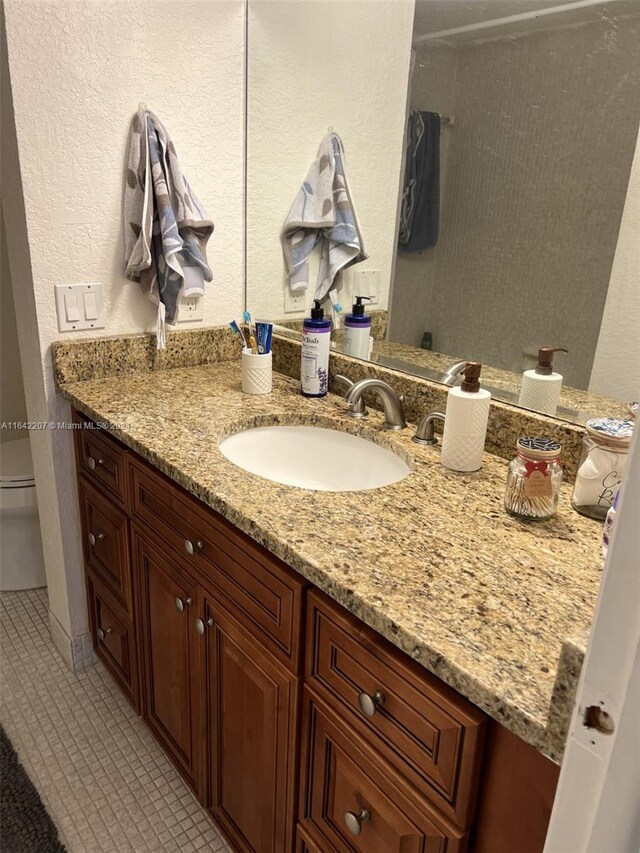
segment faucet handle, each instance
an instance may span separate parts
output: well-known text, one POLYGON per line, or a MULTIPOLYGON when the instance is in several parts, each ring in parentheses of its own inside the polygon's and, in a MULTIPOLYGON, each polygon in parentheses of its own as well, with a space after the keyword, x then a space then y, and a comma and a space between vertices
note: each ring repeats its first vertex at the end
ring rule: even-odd
MULTIPOLYGON (((362 397, 354 403, 349 404, 346 412, 349 416, 360 419, 366 417, 368 413, 363 399, 362 397)), ((352 387, 355 383, 347 377, 337 373, 334 378, 346 384, 347 390, 352 387)))
POLYGON ((434 430, 434 421, 438 419, 445 422, 445 415, 441 413, 435 412, 424 417, 420 423, 415 434, 412 438, 412 442, 422 445, 436 445, 437 441, 434 430))

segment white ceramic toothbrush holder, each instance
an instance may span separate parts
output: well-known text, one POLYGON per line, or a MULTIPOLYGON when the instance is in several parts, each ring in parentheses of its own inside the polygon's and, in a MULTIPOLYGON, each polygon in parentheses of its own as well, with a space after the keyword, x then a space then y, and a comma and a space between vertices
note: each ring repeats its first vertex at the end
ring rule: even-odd
POLYGON ((271 393, 272 389, 272 353, 262 354, 253 354, 250 349, 244 348, 242 352, 242 392, 255 395, 265 395, 271 393))

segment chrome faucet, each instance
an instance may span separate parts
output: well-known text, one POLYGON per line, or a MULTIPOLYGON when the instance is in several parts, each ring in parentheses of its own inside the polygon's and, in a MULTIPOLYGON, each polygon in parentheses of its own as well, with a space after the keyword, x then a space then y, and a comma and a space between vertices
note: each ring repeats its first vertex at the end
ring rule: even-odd
POLYGON ((376 392, 382 401, 385 417, 384 428, 391 430, 401 430, 407 426, 405 419, 402 401, 393 388, 382 380, 374 378, 367 378, 359 381, 348 388, 345 399, 352 407, 360 401, 364 393, 369 390, 376 392))
POLYGON ((442 376, 440 380, 443 384, 450 386, 454 386, 457 382, 468 361, 465 360, 457 362, 450 366, 442 376))

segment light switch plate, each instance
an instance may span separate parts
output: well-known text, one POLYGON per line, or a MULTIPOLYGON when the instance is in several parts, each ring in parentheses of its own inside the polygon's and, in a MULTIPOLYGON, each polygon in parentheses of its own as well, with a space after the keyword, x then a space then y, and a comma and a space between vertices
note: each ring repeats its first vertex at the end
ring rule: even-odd
POLYGON ((190 322, 203 320, 203 298, 199 296, 192 296, 186 297, 182 296, 180 300, 178 313, 177 322, 190 322))
POLYGON ((58 326, 59 331, 76 331, 90 329, 104 328, 103 303, 103 284, 93 283, 55 285, 55 295, 58 326))
POLYGON ((380 270, 363 269, 353 268, 352 274, 353 302, 356 295, 367 296, 372 300, 368 304, 373 305, 378 304, 380 296, 380 270))

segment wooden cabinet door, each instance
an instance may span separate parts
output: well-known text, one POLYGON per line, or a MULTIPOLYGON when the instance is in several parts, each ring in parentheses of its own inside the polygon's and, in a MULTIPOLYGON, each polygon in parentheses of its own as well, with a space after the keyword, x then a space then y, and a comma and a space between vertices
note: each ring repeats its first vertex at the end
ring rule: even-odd
POLYGON ((427 801, 351 727, 305 687, 303 735, 305 756, 303 765, 300 815, 301 831, 324 839, 319 849, 348 853, 463 853, 467 848, 467 838, 464 832, 447 823, 427 801))
POLYGON ((198 732, 198 680, 197 639, 194 617, 197 588, 188 575, 167 560, 133 527, 135 577, 140 621, 139 646, 143 677, 143 716, 156 737, 194 789, 199 791, 199 752, 201 748, 198 732))
POLYGON ((282 853, 293 849, 295 763, 296 748, 297 679, 205 594, 201 593, 200 611, 204 618, 198 627, 202 630, 203 680, 208 751, 206 806, 239 850, 255 853, 282 853))

